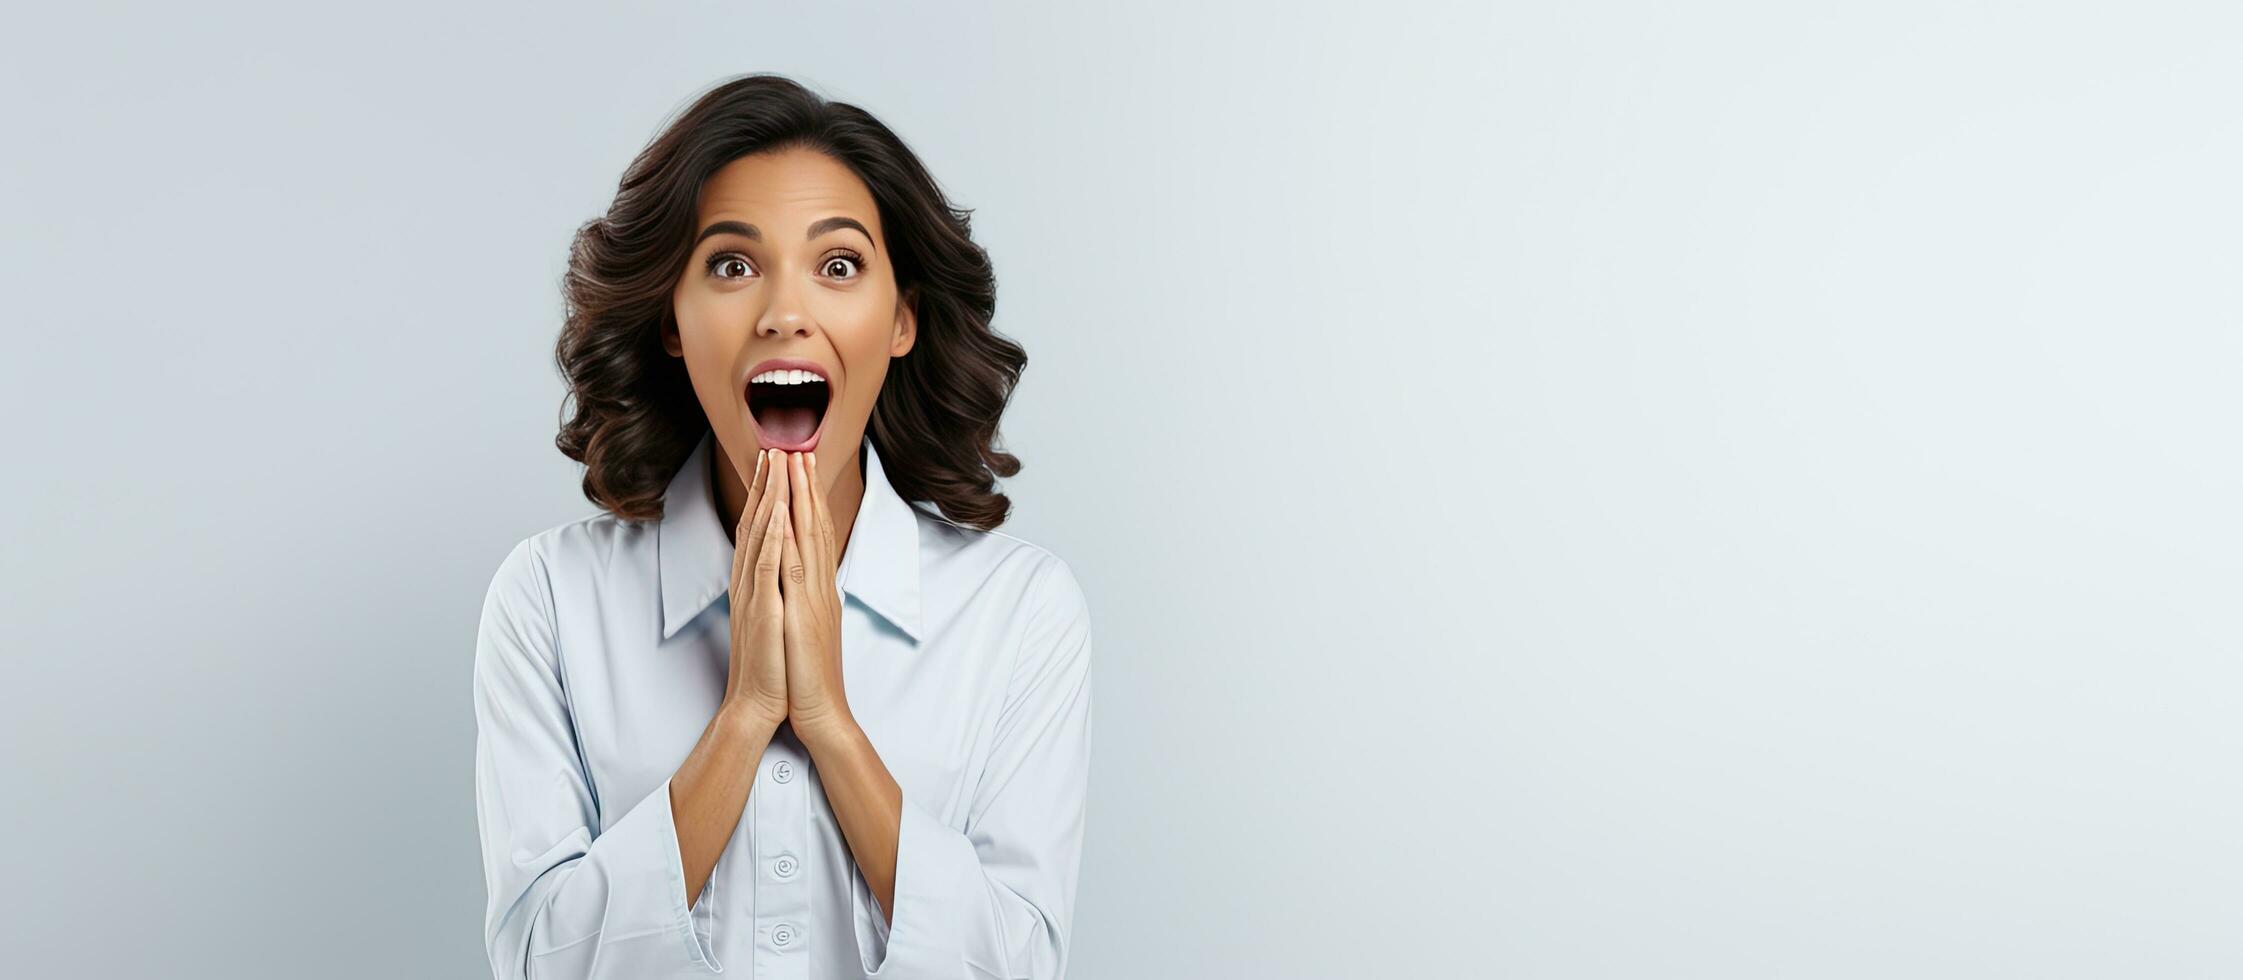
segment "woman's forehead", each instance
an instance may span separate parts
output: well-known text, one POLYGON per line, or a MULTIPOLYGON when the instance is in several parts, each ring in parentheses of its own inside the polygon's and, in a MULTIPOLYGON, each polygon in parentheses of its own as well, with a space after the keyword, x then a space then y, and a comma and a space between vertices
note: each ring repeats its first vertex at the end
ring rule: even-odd
POLYGON ((836 215, 854 217, 877 231, 875 206, 869 191, 860 179, 844 165, 818 152, 802 150, 745 157, 727 164, 709 179, 701 195, 700 216, 705 222, 730 219, 755 223, 768 239, 774 231, 795 238, 814 221, 836 215))

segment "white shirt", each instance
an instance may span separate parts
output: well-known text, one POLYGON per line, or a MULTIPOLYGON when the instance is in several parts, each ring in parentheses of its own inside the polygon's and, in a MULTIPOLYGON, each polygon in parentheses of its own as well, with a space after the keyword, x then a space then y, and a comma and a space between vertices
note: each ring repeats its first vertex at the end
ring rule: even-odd
POLYGON ((852 714, 903 791, 892 927, 856 866, 804 744, 783 724, 761 759, 740 820, 694 906, 688 909, 668 782, 716 712, 728 678, 731 543, 711 492, 712 437, 706 434, 667 487, 662 520, 634 525, 603 511, 521 540, 498 566, 482 607, 474 664, 477 810, 488 899, 483 934, 496 978, 687 977, 727 972, 751 980, 1059 978, 1066 966, 1086 808, 1091 714, 1090 625, 1086 600, 1068 564, 1049 551, 1010 535, 952 524, 928 503, 907 503, 890 487, 869 437, 860 446, 865 492, 838 570, 845 693, 852 714))

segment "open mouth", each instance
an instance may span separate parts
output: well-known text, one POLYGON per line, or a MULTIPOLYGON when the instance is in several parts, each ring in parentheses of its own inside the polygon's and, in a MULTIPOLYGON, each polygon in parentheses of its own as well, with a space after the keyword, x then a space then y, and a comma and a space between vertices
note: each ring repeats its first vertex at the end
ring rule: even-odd
POLYGON ((832 388, 829 383, 807 372, 779 372, 793 375, 790 381, 757 380, 749 383, 746 394, 748 407, 757 433, 759 448, 805 453, 815 448, 830 401, 832 388))

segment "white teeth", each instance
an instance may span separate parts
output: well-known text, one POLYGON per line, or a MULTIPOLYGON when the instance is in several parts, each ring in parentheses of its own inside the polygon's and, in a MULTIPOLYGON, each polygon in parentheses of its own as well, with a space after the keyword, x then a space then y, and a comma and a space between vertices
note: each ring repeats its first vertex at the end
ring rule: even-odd
POLYGON ((773 370, 761 373, 751 378, 749 383, 770 383, 790 385, 826 381, 814 372, 803 370, 773 370))

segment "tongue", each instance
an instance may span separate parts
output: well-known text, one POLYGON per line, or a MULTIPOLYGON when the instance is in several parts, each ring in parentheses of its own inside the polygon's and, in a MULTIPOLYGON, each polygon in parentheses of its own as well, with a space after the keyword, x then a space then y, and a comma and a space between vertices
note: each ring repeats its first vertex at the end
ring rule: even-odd
POLYGON ((757 409, 754 414, 758 425, 767 438, 776 443, 795 445, 807 440, 815 431, 818 423, 817 410, 802 406, 774 406, 757 409))

